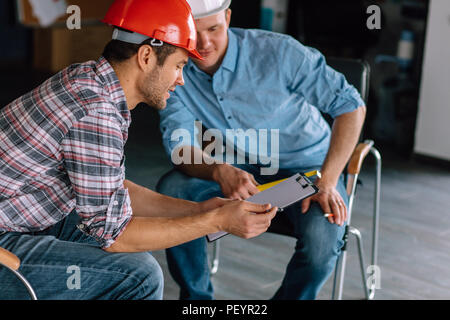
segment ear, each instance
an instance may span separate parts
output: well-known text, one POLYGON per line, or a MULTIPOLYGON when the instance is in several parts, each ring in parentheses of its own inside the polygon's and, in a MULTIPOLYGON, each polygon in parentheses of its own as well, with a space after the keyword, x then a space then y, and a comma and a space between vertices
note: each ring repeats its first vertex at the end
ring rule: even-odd
POLYGON ((138 65, 141 69, 145 71, 153 69, 156 62, 155 52, 154 52, 153 48, 149 45, 143 45, 138 49, 137 56, 137 61, 138 65))
POLYGON ((232 11, 229 7, 226 11, 226 17, 227 27, 231 26, 230 25, 232 11))

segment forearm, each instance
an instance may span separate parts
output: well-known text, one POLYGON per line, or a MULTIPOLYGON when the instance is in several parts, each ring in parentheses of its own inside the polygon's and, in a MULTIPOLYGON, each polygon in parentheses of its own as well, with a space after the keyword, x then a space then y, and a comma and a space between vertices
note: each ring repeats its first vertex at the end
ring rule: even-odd
POLYGON ((195 177, 201 179, 213 181, 217 181, 217 172, 221 166, 226 166, 227 164, 216 163, 214 159, 204 152, 198 148, 191 147, 180 151, 180 155, 183 156, 183 151, 187 150, 190 154, 190 159, 189 163, 184 163, 177 166, 177 168, 186 174, 190 176, 195 177), (198 160, 195 159, 201 159, 201 164, 198 160))
POLYGON ((178 245, 198 238, 206 234, 219 231, 219 228, 213 222, 214 211, 209 212, 183 217, 172 218, 156 217, 133 217, 123 232, 110 247, 104 250, 111 252, 140 252, 160 250, 178 245))
POLYGON ((107 252, 136 252, 160 250, 178 245, 198 238, 210 233, 214 233, 222 230, 247 239, 258 235, 266 231, 270 225, 270 221, 276 216, 277 207, 271 207, 270 204, 258 204, 238 200, 234 201, 221 201, 205 212, 183 217, 168 218, 162 217, 133 217, 120 235, 111 246, 105 249, 107 252))
POLYGON ((343 170, 355 148, 359 138, 364 121, 366 112, 366 107, 360 107, 352 112, 344 114, 336 118, 333 124, 330 146, 325 160, 321 170, 322 176, 321 181, 324 183, 335 186, 343 170))
POLYGON ((195 202, 169 197, 153 191, 144 187, 138 185, 128 180, 124 180, 124 187, 127 188, 130 196, 132 211, 133 209, 133 216, 138 217, 177 217, 189 215, 200 212, 201 210, 200 204, 195 202))

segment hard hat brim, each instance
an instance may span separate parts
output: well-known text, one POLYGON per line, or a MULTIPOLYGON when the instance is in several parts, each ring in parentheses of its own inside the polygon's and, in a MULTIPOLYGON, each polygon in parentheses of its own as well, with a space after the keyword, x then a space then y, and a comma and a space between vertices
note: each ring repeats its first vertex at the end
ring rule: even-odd
POLYGON ((193 58, 200 60, 204 60, 204 59, 196 49, 189 51, 189 55, 192 59, 193 58))

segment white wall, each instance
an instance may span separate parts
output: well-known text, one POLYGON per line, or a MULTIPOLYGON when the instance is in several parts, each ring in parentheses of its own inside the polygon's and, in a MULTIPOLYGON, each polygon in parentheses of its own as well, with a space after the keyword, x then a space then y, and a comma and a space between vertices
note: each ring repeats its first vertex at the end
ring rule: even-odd
POLYGON ((450 160, 450 0, 431 0, 429 13, 425 47, 425 51, 419 105, 419 109, 417 121, 414 152, 429 156, 446 160, 450 160))

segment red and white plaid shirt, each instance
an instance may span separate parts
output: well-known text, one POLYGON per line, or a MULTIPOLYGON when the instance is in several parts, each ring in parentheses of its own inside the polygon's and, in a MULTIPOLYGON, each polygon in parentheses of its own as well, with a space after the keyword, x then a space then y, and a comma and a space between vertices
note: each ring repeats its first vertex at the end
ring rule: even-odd
POLYGON ((122 186, 125 177, 124 164, 124 148, 131 119, 124 94, 114 70, 105 58, 101 57, 98 61, 91 61, 81 64, 75 64, 61 71, 32 91, 19 98, 0 110, 0 231, 31 232, 40 231, 52 226, 64 218, 75 209, 81 218, 80 229, 94 238, 105 248, 110 246, 121 233, 131 218, 132 213, 128 191, 122 186))

